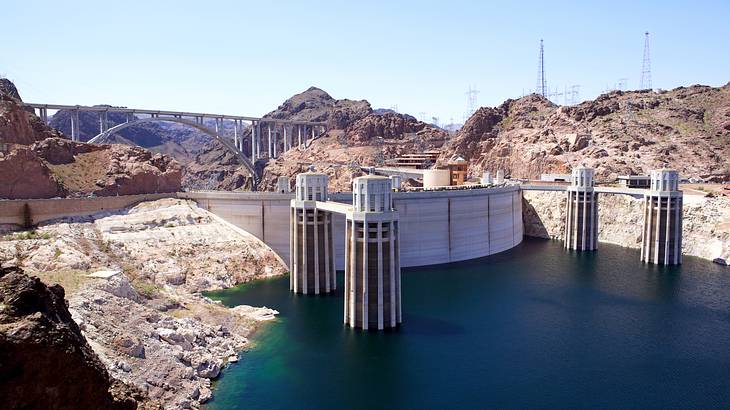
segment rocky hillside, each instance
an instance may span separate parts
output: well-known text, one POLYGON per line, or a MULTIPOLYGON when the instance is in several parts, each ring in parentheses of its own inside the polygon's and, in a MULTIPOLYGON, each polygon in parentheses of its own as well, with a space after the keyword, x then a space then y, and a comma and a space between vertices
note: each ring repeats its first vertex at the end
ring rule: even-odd
POLYGON ((30 408, 57 409, 136 409, 140 393, 110 377, 106 369, 85 339, 78 325, 74 322, 64 299, 64 288, 58 285, 48 287, 36 277, 28 277, 20 268, 0 267, 0 349, 0 394, 3 399, 3 407, 10 409, 30 408))
POLYGON ((275 110, 265 115, 265 118, 285 119, 305 121, 327 122, 328 129, 344 129, 355 121, 369 115, 372 111, 370 103, 364 100, 335 99, 321 89, 315 87, 311 87, 305 91, 295 95, 288 99, 275 110))
MULTIPOLYGON (((413 116, 386 111, 377 113, 370 111, 364 116, 364 108, 353 111, 353 106, 347 109, 337 108, 331 113, 315 120, 327 120, 331 127, 325 135, 312 142, 310 147, 304 150, 292 149, 277 159, 269 161, 264 169, 259 190, 275 190, 277 177, 282 175, 292 177, 305 170, 311 164, 315 165, 318 171, 327 173, 330 178, 330 189, 337 191, 345 191, 350 190, 351 179, 363 174, 359 166, 372 166, 383 165, 387 160, 408 152, 416 152, 441 147, 448 140, 448 133, 434 126, 418 121, 413 116)), ((317 96, 321 90, 311 89, 307 91, 317 96)), ((292 105, 285 103, 283 107, 292 105)))
MULTIPOLYGON (((124 129, 110 138, 110 143, 144 147, 150 151, 170 156, 183 165, 182 171, 183 175, 182 188, 191 189, 251 190, 253 179, 245 167, 221 144, 202 132, 186 125, 168 122, 151 122, 137 124, 124 129)), ((99 133, 99 119, 97 113, 81 112, 79 116, 79 129, 81 141, 87 141, 99 133)), ((70 135, 71 125, 71 112, 61 110, 52 117, 49 125, 70 135)), ((126 114, 118 113, 108 113, 109 127, 126 122, 126 114)), ((233 134, 232 124, 224 123, 223 135, 233 134)), ((214 124, 210 123, 210 128, 214 128, 214 124)))
POLYGON ((683 178, 695 178, 709 182, 730 181, 730 84, 717 88, 701 86, 682 87, 669 91, 615 91, 575 106, 560 107, 535 94, 516 100, 509 100, 495 108, 485 107, 478 110, 457 134, 442 155, 442 162, 457 153, 471 161, 470 174, 477 177, 484 171, 494 172, 501 167, 514 177, 525 178, 538 178, 541 173, 568 172, 571 167, 584 163, 595 168, 599 179, 612 181, 618 174, 645 174, 665 163, 679 170, 683 178))
MULTIPOLYGON (((212 397, 211 383, 228 363, 238 360, 238 353, 248 346, 247 338, 262 321, 271 320, 277 312, 270 309, 241 306, 229 309, 200 295, 203 290, 226 288, 255 279, 284 274, 287 269, 279 257, 260 240, 197 207, 194 202, 176 199, 162 199, 114 212, 104 212, 88 217, 67 218, 42 224, 33 232, 0 232, 0 260, 18 266, 48 283, 61 284, 66 290, 70 315, 82 333, 106 370, 114 379, 136 387, 148 401, 167 409, 197 408, 212 397)), ((25 358, 30 366, 59 363, 40 355, 25 358)), ((73 380, 72 388, 84 389, 83 379, 62 378, 48 383, 73 380)), ((4 393, 6 371, 0 371, 0 397, 10 398, 4 393)), ((42 387, 46 380, 40 377, 33 382, 42 387)), ((54 408, 45 406, 17 407, 8 408, 54 408)), ((109 408, 100 404, 93 408, 109 408)))
POLYGON ((49 138, 28 146, 19 146, 8 154, 0 156, 0 173, 5 182, 0 187, 0 198, 12 199, 27 198, 48 198, 64 196, 81 197, 90 195, 99 196, 108 196, 179 191, 181 183, 181 166, 169 157, 152 153, 142 148, 117 145, 91 145, 58 138, 49 138))
POLYGON ((63 136, 60 132, 48 127, 34 114, 32 109, 27 109, 22 105, 22 101, 17 89, 12 82, 6 79, 0 78, 0 143, 19 144, 28 145, 46 138, 62 138, 63 136))
POLYGON ((49 198, 63 196, 82 196, 93 195, 100 196, 179 191, 181 187, 182 172, 179 164, 168 156, 153 153, 142 148, 122 145, 92 145, 69 141, 62 134, 43 123, 32 111, 23 107, 19 94, 12 83, 6 80, 0 80, 0 143, 4 143, 0 152, 0 199, 39 198, 49 198))
MULTIPOLYGON (((682 227, 683 233, 682 254, 711 260, 723 265, 730 265, 730 196, 714 195, 706 195, 702 192, 692 191, 685 188, 682 227)), ((598 225, 599 229, 598 240, 631 248, 640 248, 642 237, 643 215, 642 211, 643 199, 636 199, 626 195, 618 195, 600 194, 598 205, 600 209, 598 225)), ((528 236, 561 240, 564 239, 565 219, 564 193, 541 191, 523 191, 523 211, 524 233, 528 236)))

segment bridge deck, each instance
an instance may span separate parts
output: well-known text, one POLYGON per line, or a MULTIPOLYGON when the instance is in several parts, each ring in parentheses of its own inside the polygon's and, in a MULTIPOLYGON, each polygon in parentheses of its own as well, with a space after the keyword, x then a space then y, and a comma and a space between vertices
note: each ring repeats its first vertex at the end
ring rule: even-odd
POLYGON ((176 111, 141 109, 122 107, 92 106, 72 105, 52 104, 30 103, 25 103, 24 105, 37 109, 66 110, 74 110, 88 112, 109 112, 137 114, 159 115, 173 117, 191 117, 214 118, 226 120, 232 120, 253 121, 263 123, 280 123, 302 125, 326 126, 326 122, 301 121, 280 119, 257 117, 232 115, 176 111))
MULTIPOLYGON (((627 195, 637 197, 642 197, 649 190, 644 189, 613 187, 595 187, 594 190, 597 193, 627 195)), ((564 192, 569 185, 522 185, 519 185, 520 189, 526 191, 545 191, 564 192)))
POLYGON ((317 201, 316 204, 317 209, 345 215, 347 212, 352 210, 352 206, 348 204, 341 203, 328 201, 325 202, 321 201, 317 201))

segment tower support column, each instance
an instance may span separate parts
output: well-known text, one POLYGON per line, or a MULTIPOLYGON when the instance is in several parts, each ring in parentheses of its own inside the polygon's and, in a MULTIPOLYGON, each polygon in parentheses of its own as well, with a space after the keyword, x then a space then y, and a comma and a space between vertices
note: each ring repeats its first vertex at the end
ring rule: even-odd
POLYGON ((317 201, 327 201, 327 175, 312 172, 308 172, 297 175, 295 197, 291 202, 292 215, 290 233, 290 267, 291 273, 290 288, 294 293, 307 294, 319 294, 333 292, 336 288, 336 280, 334 258, 331 245, 333 241, 332 219, 329 212, 317 209, 317 201))
POLYGON ((598 195, 594 190, 594 169, 581 166, 572 170, 571 185, 567 188, 566 213, 564 239, 564 245, 566 249, 582 251, 588 251, 597 249, 598 235, 598 208, 597 203, 598 195))
POLYGON ((642 231, 641 261, 662 265, 677 265, 682 263, 682 226, 683 192, 679 190, 679 177, 677 171, 665 169, 651 171, 651 187, 644 195, 644 226, 642 231))
POLYGON ((351 327, 381 330, 396 327, 402 322, 400 307, 400 267, 398 249, 398 213, 392 208, 391 179, 384 177, 370 175, 354 179, 353 185, 353 209, 346 214, 346 239, 345 300, 345 313, 344 322, 351 327))

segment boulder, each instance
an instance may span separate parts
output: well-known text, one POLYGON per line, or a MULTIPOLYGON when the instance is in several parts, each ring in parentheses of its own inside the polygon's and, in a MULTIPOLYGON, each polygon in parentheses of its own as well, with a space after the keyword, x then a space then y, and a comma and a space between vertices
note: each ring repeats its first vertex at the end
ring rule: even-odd
POLYGON ((0 268, 0 370, 0 395, 3 399, 3 407, 8 408, 99 409, 136 409, 139 392, 110 378, 105 368, 87 342, 68 310, 64 298, 64 289, 58 285, 48 287, 37 278, 28 276, 17 268, 0 268))

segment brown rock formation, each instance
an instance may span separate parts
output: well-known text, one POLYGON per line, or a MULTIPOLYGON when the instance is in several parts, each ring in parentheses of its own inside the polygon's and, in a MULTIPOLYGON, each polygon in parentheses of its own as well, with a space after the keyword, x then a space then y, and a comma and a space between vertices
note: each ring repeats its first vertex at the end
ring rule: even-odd
POLYGON ((36 198, 50 198, 60 196, 82 196, 93 195, 100 196, 123 195, 163 192, 175 192, 180 190, 182 174, 180 165, 169 157, 159 154, 154 154, 142 148, 119 145, 91 145, 58 138, 50 138, 34 144, 31 148, 17 148, 5 156, 0 155, 0 174, 7 183, 0 185, 0 198, 13 199, 36 198))
POLYGON ((19 268, 0 268, 0 370, 0 394, 5 408, 82 409, 137 409, 136 392, 127 386, 111 379, 105 368, 94 353, 68 311, 64 297, 64 289, 58 285, 48 287, 37 278, 27 276, 19 268))
POLYGON ((53 175, 46 162, 34 151, 26 147, 21 147, 6 155, 0 154, 0 175, 3 181, 0 185, 0 198, 10 199, 25 198, 49 198, 65 196, 66 191, 53 175))
POLYGON ((474 177, 485 171, 503 169, 514 177, 537 178, 543 173, 564 172, 581 163, 596 167, 598 179, 612 180, 619 174, 644 173, 665 163, 679 170, 683 177, 702 179, 709 182, 730 181, 730 163, 727 159, 730 154, 730 84, 717 88, 702 86, 682 87, 669 91, 654 92, 648 91, 621 92, 615 91, 572 107, 558 107, 540 96, 532 95, 516 100, 508 100, 497 108, 480 108, 468 121, 444 151, 441 160, 445 160, 458 153, 471 161, 470 172, 474 177))
POLYGON ((357 120, 366 116, 372 112, 370 104, 365 100, 358 101, 345 99, 337 100, 321 89, 315 87, 311 87, 305 91, 291 97, 275 110, 263 117, 267 118, 301 120, 305 121, 328 122, 328 129, 343 129, 357 120))
POLYGON ((185 188, 195 190, 244 190, 249 191, 253 186, 253 177, 247 168, 241 164, 239 159, 230 151, 217 141, 208 141, 193 161, 185 165, 182 184, 185 188))
POLYGON ((351 187, 351 179, 363 174, 360 166, 384 166, 387 161, 404 153, 415 152, 442 147, 449 136, 445 131, 419 121, 410 116, 396 113, 369 114, 354 122, 343 130, 331 130, 325 135, 312 142, 306 150, 293 149, 275 160, 269 161, 265 169, 259 186, 260 190, 275 190, 277 177, 283 175, 293 178, 297 173, 305 171, 309 164, 315 165, 318 171, 328 174, 330 179, 330 191, 349 191, 351 187))
POLYGON ((19 94, 13 83, 6 79, 0 78, 0 143, 28 145, 46 138, 53 137, 63 138, 62 134, 43 123, 33 112, 33 110, 26 109, 23 105, 19 94))
POLYGON ((65 139, 62 134, 46 125, 30 110, 25 108, 14 85, 8 80, 0 79, 0 142, 9 144, 10 149, 4 144, 0 153, 0 198, 9 199, 36 198, 48 198, 67 195, 76 196, 96 195, 101 196, 135 194, 159 192, 174 192, 180 190, 182 174, 180 165, 169 157, 159 154, 154 154, 142 148, 119 145, 92 145, 75 142, 65 139))

